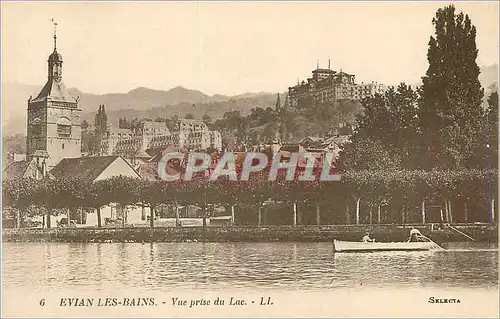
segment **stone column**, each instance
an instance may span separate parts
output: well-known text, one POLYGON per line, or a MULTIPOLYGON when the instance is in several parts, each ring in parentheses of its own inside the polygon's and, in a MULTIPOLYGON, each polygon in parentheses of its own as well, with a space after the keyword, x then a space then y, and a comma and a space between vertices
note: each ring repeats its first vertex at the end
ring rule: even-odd
POLYGON ((493 197, 491 200, 491 217, 492 223, 495 223, 495 200, 493 197))
POLYGON ((320 205, 316 205, 316 225, 321 225, 320 212, 320 205))
POLYGON ((293 225, 296 226, 297 224, 297 206, 295 202, 293 204, 293 225))
POLYGON ((468 224, 468 214, 467 201, 465 198, 464 203, 464 214, 465 224, 468 224))
POLYGON ((234 205, 231 205, 231 225, 234 226, 235 224, 235 216, 234 205))
POLYGON ((297 223, 298 225, 302 225, 303 224, 303 220, 302 211, 301 209, 298 209, 298 205, 296 205, 297 207, 297 223))
POLYGON ((177 203, 175 203, 175 220, 176 226, 179 226, 180 222, 179 213, 179 208, 177 203))
POLYGON ((21 213, 20 209, 16 209, 16 228, 21 228, 21 213))
POLYGON ((262 224, 262 208, 259 204, 258 213, 258 226, 261 226, 262 224))
POLYGON ((421 207, 422 223, 424 223, 425 225, 426 221, 425 206, 425 200, 422 200, 421 207))
POLYGON ((356 224, 359 225, 360 223, 360 198, 357 198, 356 201, 356 224))

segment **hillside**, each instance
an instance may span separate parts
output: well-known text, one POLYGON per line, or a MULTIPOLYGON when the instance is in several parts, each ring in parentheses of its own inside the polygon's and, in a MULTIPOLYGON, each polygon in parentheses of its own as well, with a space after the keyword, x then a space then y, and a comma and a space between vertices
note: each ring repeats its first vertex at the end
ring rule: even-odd
MULTIPOLYGON (((252 108, 263 107, 261 108, 274 107, 277 98, 277 94, 265 94, 247 98, 241 98, 231 99, 227 101, 213 102, 195 104, 187 103, 181 103, 177 105, 168 105, 160 107, 154 107, 144 110, 132 108, 110 111, 106 108, 106 112, 108 116, 108 121, 116 126, 119 118, 124 117, 129 119, 140 118, 149 118, 153 120, 159 117, 169 117, 177 115, 178 117, 182 118, 191 113, 197 119, 201 119, 206 113, 213 119, 222 118, 225 112, 233 110, 240 111, 242 115, 248 115, 252 108)), ((90 124, 93 121, 94 113, 86 113, 84 117, 90 124)))
MULTIPOLYGON (((264 93, 247 93, 233 97, 217 94, 210 96, 196 90, 191 90, 178 86, 167 91, 157 90, 141 87, 125 93, 113 93, 100 95, 84 93, 74 88, 68 90, 74 96, 79 96, 84 118, 91 124, 98 105, 104 104, 111 124, 117 125, 119 117, 131 118, 140 117, 147 117, 151 118, 171 116, 173 115, 184 116, 189 113, 200 119, 203 115, 207 114, 214 119, 222 117, 225 111, 232 110, 239 110, 246 114, 253 108, 273 106, 276 100, 276 94, 264 93)), ((17 134, 25 134, 26 126, 26 115, 27 101, 30 95, 36 96, 40 90, 42 86, 37 86, 14 83, 3 83, 3 109, 2 120, 4 136, 11 136, 17 134)))
MULTIPOLYGON (((120 117, 126 117, 130 119, 146 117, 153 119, 160 117, 169 117, 175 115, 182 117, 189 113, 200 119, 203 115, 207 114, 214 120, 222 117, 225 112, 231 110, 239 110, 244 115, 248 114, 252 108, 261 107, 274 107, 277 95, 265 92, 253 93, 244 93, 233 97, 217 94, 211 96, 199 91, 187 89, 179 86, 168 90, 155 90, 143 87, 137 88, 126 93, 112 93, 100 95, 84 93, 77 89, 70 89, 70 93, 75 96, 80 96, 80 102, 84 112, 83 116, 89 123, 93 123, 93 118, 98 105, 105 104, 109 122, 116 126, 120 117)), ((30 95, 36 95, 43 85, 37 86, 14 83, 3 83, 3 109, 2 114, 3 136, 11 136, 17 134, 25 134, 26 128, 26 115, 27 101, 30 95)), ((485 101, 491 92, 498 87, 498 64, 481 68, 480 80, 485 90, 485 101)))

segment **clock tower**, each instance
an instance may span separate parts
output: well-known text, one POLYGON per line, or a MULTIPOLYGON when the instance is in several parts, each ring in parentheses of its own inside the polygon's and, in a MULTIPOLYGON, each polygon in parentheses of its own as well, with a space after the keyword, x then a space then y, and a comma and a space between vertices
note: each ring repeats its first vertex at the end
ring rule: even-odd
POLYGON ((48 80, 40 92, 34 99, 31 96, 28 101, 27 144, 27 159, 35 158, 39 165, 48 171, 57 164, 62 158, 68 158, 81 157, 81 115, 82 111, 79 107, 79 101, 70 95, 62 81, 62 68, 63 62, 62 55, 57 52, 57 39, 55 27, 57 24, 54 23, 54 51, 49 55, 48 62, 48 80))

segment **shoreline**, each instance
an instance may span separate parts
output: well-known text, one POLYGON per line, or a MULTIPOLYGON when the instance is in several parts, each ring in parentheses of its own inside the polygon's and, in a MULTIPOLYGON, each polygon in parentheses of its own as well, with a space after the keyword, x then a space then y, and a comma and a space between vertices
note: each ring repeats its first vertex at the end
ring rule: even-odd
POLYGON ((410 227, 418 228, 423 234, 438 243, 472 241, 463 234, 475 239, 478 242, 498 242, 498 229, 496 225, 483 224, 479 225, 458 225, 448 226, 443 229, 436 229, 436 224, 388 225, 329 225, 315 226, 311 225, 293 226, 222 226, 192 227, 127 227, 113 228, 109 227, 97 228, 89 228, 11 229, 2 229, 3 242, 80 242, 95 243, 120 242, 124 243, 135 242, 271 242, 331 242, 335 240, 360 241, 366 230, 371 230, 376 240, 380 242, 388 242, 403 241, 408 238, 410 227))

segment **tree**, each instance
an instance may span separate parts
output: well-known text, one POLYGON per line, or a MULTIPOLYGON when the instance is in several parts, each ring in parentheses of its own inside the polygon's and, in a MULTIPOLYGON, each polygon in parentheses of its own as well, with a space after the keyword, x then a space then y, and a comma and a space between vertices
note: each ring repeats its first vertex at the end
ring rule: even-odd
POLYGON ((36 190, 37 181, 32 179, 28 179, 14 180, 8 179, 3 181, 2 185, 3 199, 3 204, 9 207, 14 208, 14 211, 6 210, 5 213, 15 213, 16 227, 19 228, 21 227, 23 218, 23 211, 25 211, 27 207, 34 203, 34 194, 36 190))
POLYGON ((402 162, 401 164, 403 168, 412 169, 418 167, 418 162, 416 159, 419 149, 418 104, 419 98, 418 93, 404 83, 401 83, 395 90, 392 86, 385 94, 385 103, 389 113, 390 129, 393 129, 387 132, 386 137, 389 143, 393 146, 402 162))
POLYGON ((206 125, 207 123, 207 125, 211 123, 212 119, 211 118, 208 114, 204 114, 202 118, 203 122, 205 122, 206 125))
POLYGON ((126 223, 127 216, 125 208, 128 205, 136 204, 140 199, 139 194, 140 189, 136 186, 140 185, 141 179, 136 178, 121 176, 114 176, 108 179, 108 186, 106 190, 109 193, 108 198, 109 202, 116 203, 120 204, 120 208, 124 209, 123 213, 123 217, 122 221, 124 226, 126 223))
POLYGON ((397 170, 401 165, 401 160, 399 156, 392 146, 385 143, 378 139, 355 135, 351 137, 351 142, 347 144, 341 152, 337 164, 337 168, 342 172, 357 170, 367 170, 371 169, 384 170, 397 170))
POLYGON ((83 120, 81 124, 81 126, 82 130, 86 131, 89 127, 89 123, 85 120, 83 120))
POLYGON ((499 130, 498 119, 499 99, 498 92, 493 92, 488 99, 488 104, 489 106, 486 117, 487 119, 488 135, 487 133, 488 141, 487 140, 488 148, 488 152, 491 153, 486 155, 493 157, 490 160, 493 164, 496 169, 498 166, 498 128, 499 130))
POLYGON ((365 99, 362 103, 364 107, 364 112, 358 115, 356 119, 358 124, 358 128, 355 135, 383 141, 387 141, 387 133, 394 130, 391 116, 390 115, 388 106, 386 105, 386 101, 383 95, 377 94, 375 96, 365 99))
POLYGON ((425 76, 423 77, 422 100, 419 113, 420 124, 423 134, 423 162, 428 163, 427 168, 437 167, 457 169, 464 166, 465 160, 473 155, 474 146, 478 144, 481 127, 481 118, 483 114, 481 103, 483 96, 483 90, 478 78, 480 71, 476 61, 478 51, 476 47, 476 28, 472 25, 468 15, 461 13, 455 15, 455 7, 451 5, 437 11, 432 21, 435 29, 435 36, 431 36, 427 55, 429 66, 425 76))
POLYGON ((98 111, 95 116, 94 123, 94 127, 97 135, 100 136, 107 132, 107 116, 105 110, 105 106, 103 105, 99 105, 99 107, 98 111))
POLYGON ((102 227, 101 207, 110 203, 110 197, 108 192, 111 188, 109 184, 109 180, 100 180, 95 182, 88 188, 88 192, 86 197, 84 200, 86 206, 96 209, 97 214, 98 228, 102 227))
POLYGON ((163 194, 160 182, 144 180, 138 180, 136 185, 138 197, 138 201, 140 202, 142 207, 148 206, 150 209, 150 227, 154 228, 155 210, 158 205, 163 202, 163 194))
POLYGON ((189 113, 185 115, 185 119, 194 119, 195 118, 193 114, 189 113))
POLYGON ((281 106, 280 95, 278 92, 277 97, 277 98, 275 106, 275 112, 279 113, 281 110, 281 106))

